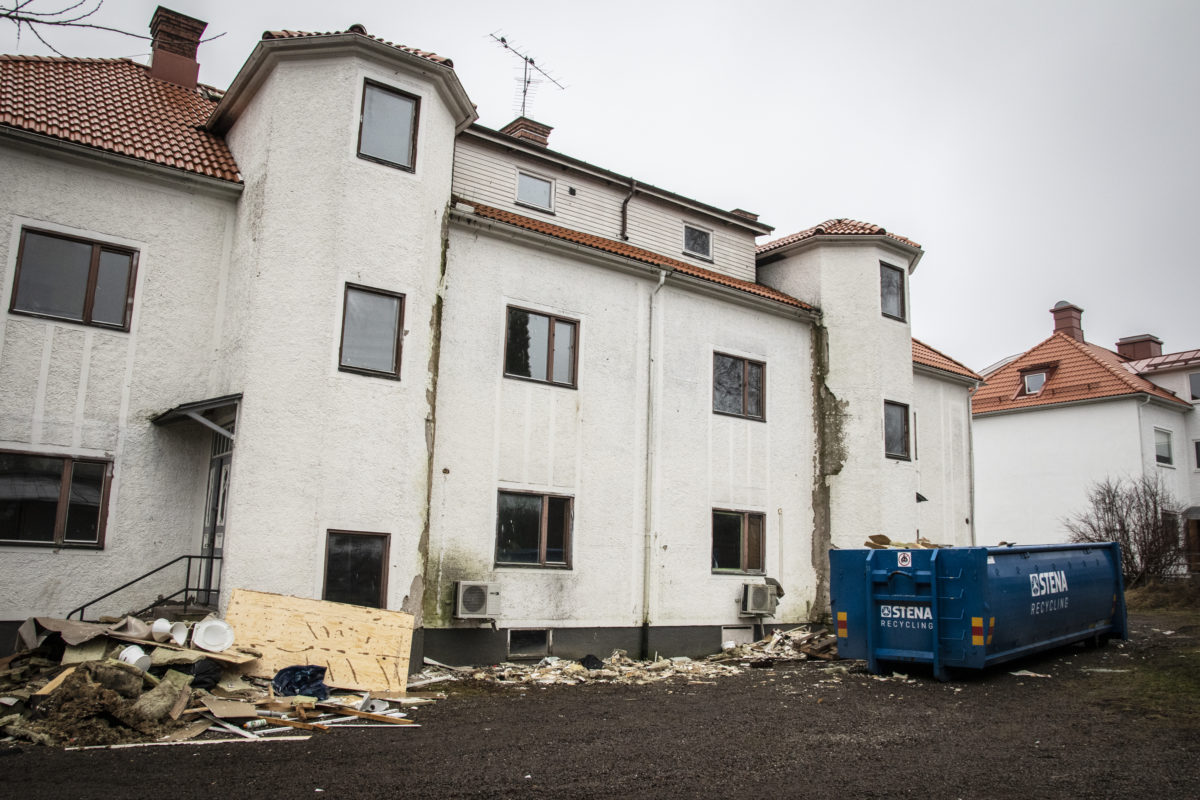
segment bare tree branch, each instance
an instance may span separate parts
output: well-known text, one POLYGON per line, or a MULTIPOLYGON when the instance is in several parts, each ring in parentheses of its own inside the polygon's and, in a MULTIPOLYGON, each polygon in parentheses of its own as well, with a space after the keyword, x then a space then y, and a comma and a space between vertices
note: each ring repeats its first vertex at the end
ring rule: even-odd
POLYGON ((1064 521, 1073 542, 1117 542, 1121 548, 1125 578, 1128 586, 1164 578, 1177 573, 1182 563, 1180 506, 1158 475, 1130 481, 1109 479, 1093 484, 1088 491, 1088 508, 1064 521))

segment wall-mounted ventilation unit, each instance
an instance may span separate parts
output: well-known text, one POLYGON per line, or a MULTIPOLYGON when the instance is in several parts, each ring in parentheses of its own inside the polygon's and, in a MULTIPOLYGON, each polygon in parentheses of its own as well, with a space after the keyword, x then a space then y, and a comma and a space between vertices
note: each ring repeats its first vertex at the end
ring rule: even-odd
POLYGON ((482 582, 464 581, 456 582, 454 613, 454 617, 468 619, 494 619, 500 615, 500 592, 498 584, 482 582))
POLYGON ((777 602, 775 585, 745 583, 742 587, 742 595, 739 616, 773 616, 777 602))

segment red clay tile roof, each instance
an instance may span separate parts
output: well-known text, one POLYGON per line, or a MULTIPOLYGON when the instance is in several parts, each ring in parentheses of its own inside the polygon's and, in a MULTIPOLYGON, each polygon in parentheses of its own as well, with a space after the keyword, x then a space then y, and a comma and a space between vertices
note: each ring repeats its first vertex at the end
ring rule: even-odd
POLYGON ((262 34, 262 40, 300 38, 341 35, 348 33, 354 33, 404 52, 453 68, 453 63, 451 59, 434 53, 394 43, 369 34, 361 30, 356 30, 325 32, 309 32, 285 30, 278 31, 267 31, 262 34))
POLYGON ((655 266, 665 268, 710 282, 722 285, 792 306, 816 312, 814 307, 788 295, 763 285, 730 277, 717 272, 699 267, 621 242, 580 232, 495 208, 455 197, 456 202, 473 207, 476 215, 606 252, 618 255, 655 266))
POLYGON ((1146 394, 1191 408, 1190 404, 1148 381, 1129 372, 1125 367, 1125 359, 1113 352, 1089 343, 1078 341, 1064 333, 1056 332, 1052 336, 989 376, 986 383, 977 390, 972 399, 972 414, 981 415, 1003 411, 1122 396, 1146 394), (1022 395, 1022 370, 1035 371, 1044 366, 1049 374, 1043 389, 1036 395, 1022 395))
POLYGON ((1124 365, 1127 370, 1135 374, 1148 372, 1178 369, 1200 364, 1200 349, 1199 349, 1161 355, 1129 362, 1124 365))
POLYGON ((983 380, 980 376, 966 366, 918 340, 913 337, 912 342, 912 359, 914 363, 930 367, 978 381, 983 380))
POLYGON ((856 236, 873 235, 884 236, 898 242, 920 250, 920 245, 914 241, 903 236, 887 232, 884 228, 874 224, 843 218, 828 220, 814 227, 770 241, 757 247, 757 254, 763 254, 797 242, 823 235, 836 235, 856 236))
POLYGON ((214 91, 202 86, 193 91, 149 76, 149 68, 126 59, 90 59, 0 55, 0 125, 230 182, 241 182, 237 165, 224 141, 203 128, 215 104, 214 91))

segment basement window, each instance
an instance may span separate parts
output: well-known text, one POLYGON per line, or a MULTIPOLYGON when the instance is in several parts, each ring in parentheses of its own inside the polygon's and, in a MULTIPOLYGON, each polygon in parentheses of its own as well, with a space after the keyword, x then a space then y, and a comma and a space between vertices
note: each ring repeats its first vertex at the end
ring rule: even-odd
POLYGON ((531 659, 541 659, 550 654, 551 638, 550 631, 543 629, 509 629, 508 658, 516 660, 531 659))
POLYGON ((5 544, 99 548, 103 546, 108 497, 112 473, 112 463, 108 461, 0 451, 0 540, 5 544))

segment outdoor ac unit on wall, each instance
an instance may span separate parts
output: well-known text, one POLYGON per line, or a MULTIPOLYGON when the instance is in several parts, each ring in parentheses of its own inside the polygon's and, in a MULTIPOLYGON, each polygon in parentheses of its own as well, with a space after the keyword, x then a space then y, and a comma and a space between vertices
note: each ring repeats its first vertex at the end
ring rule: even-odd
POLYGON ((494 619, 500 615, 500 590, 498 584, 493 583, 466 581, 460 581, 456 583, 454 617, 466 619, 494 619))
POLYGON ((775 585, 744 583, 742 587, 742 596, 739 615, 747 617, 764 615, 773 616, 777 602, 775 585))

